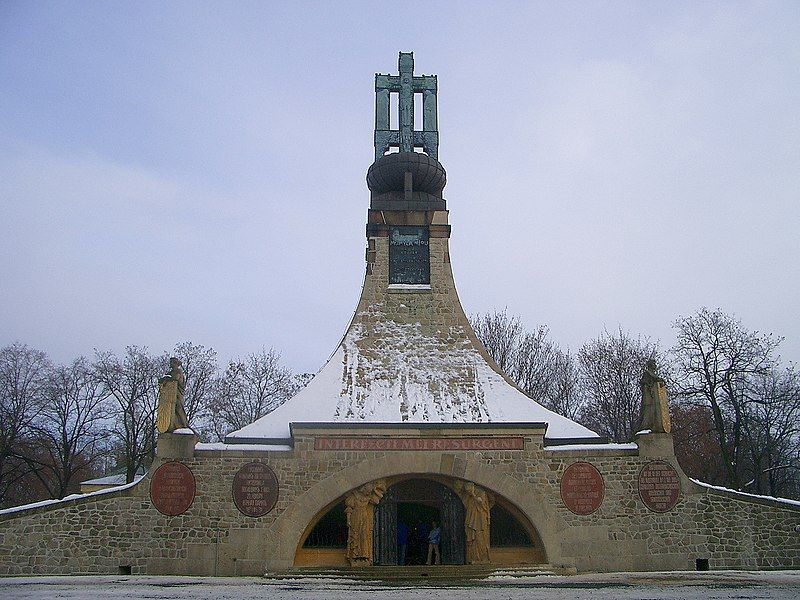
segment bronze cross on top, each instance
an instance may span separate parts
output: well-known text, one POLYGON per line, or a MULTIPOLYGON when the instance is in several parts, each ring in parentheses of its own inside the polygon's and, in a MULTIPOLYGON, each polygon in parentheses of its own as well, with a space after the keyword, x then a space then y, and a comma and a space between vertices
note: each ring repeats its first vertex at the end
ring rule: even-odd
POLYGON ((398 148, 400 152, 412 152, 417 148, 422 148, 423 152, 438 160, 437 85, 437 75, 413 76, 414 64, 413 53, 399 52, 399 76, 375 74, 376 101, 375 150, 375 160, 382 156, 391 148, 398 148), (414 94, 422 94, 423 120, 423 129, 414 131, 414 94), (399 129, 394 130, 390 128, 390 93, 398 93, 399 129))

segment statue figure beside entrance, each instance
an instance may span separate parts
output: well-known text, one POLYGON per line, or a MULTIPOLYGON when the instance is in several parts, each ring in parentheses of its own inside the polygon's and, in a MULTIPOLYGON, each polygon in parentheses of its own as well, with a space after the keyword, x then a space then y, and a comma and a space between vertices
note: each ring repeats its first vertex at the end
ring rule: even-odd
POLYGON ((642 395, 641 418, 639 431, 649 431, 653 433, 671 433, 671 424, 668 401, 664 379, 658 376, 656 362, 650 358, 646 363, 640 383, 642 395))
POLYGON ((466 564, 490 564, 489 550, 490 546, 490 512, 495 500, 494 495, 490 492, 477 486, 471 482, 465 482, 457 481, 454 486, 465 507, 465 520, 466 564))
POLYGON ((184 407, 184 398, 186 378, 180 361, 173 356, 170 360, 170 371, 163 377, 159 378, 159 403, 157 409, 157 428, 160 433, 170 433, 176 430, 189 427, 188 419, 184 407))
POLYGON ((345 510, 347 518, 348 532, 347 557, 351 566, 367 566, 373 564, 373 538, 374 508, 380 501, 387 489, 386 481, 382 479, 365 484, 348 494, 345 499, 345 510))

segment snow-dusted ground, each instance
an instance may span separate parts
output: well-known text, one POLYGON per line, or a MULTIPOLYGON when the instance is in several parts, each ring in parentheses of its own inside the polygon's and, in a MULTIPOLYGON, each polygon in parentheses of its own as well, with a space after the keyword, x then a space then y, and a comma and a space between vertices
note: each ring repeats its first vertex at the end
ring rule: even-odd
POLYGON ((338 600, 372 600, 376 598, 424 600, 559 600, 642 599, 729 600, 747 598, 759 599, 794 600, 800 597, 800 571, 760 572, 727 571, 702 573, 695 572, 634 574, 627 573, 566 576, 541 576, 522 578, 501 578, 461 585, 439 585, 411 583, 386 584, 328 579, 272 580, 253 578, 134 577, 129 576, 109 577, 22 577, 0 578, 0 598, 17 600, 48 599, 103 600, 134 599, 263 600, 313 599, 338 600))

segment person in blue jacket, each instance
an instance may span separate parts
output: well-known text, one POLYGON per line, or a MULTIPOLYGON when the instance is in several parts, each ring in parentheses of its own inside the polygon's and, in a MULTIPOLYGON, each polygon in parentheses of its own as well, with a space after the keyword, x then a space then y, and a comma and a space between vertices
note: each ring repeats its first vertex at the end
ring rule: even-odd
POLYGON ((406 561, 406 555, 408 543, 408 539, 409 529, 405 522, 400 521, 397 525, 398 560, 398 565, 405 565, 406 561))
POLYGON ((432 556, 435 556, 434 564, 441 564, 440 553, 440 548, 441 530, 437 522, 433 520, 432 527, 428 535, 428 548, 427 565, 431 565, 432 556))

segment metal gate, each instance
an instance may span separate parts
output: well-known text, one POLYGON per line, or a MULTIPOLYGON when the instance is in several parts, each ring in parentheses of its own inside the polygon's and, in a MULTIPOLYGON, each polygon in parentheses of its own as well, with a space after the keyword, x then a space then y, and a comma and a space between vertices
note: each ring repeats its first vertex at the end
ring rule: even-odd
POLYGON ((396 488, 390 488, 384 495, 379 504, 375 507, 373 529, 373 565, 397 565, 398 560, 397 535, 397 517, 396 488))
POLYGON ((465 512, 463 504, 454 491, 441 484, 442 496, 442 502, 440 510, 442 532, 440 548, 442 564, 463 565, 465 561, 465 534, 464 530, 465 512))
POLYGON ((415 502, 413 489, 426 492, 424 500, 430 504, 432 500, 439 509, 442 532, 440 546, 442 564, 462 565, 465 561, 464 506, 456 493, 445 485, 431 480, 406 480, 389 488, 374 511, 373 537, 373 565, 398 565, 397 528, 397 502, 415 502), (397 493, 402 490, 402 497, 397 493), (414 486, 417 481, 420 485, 414 486))

